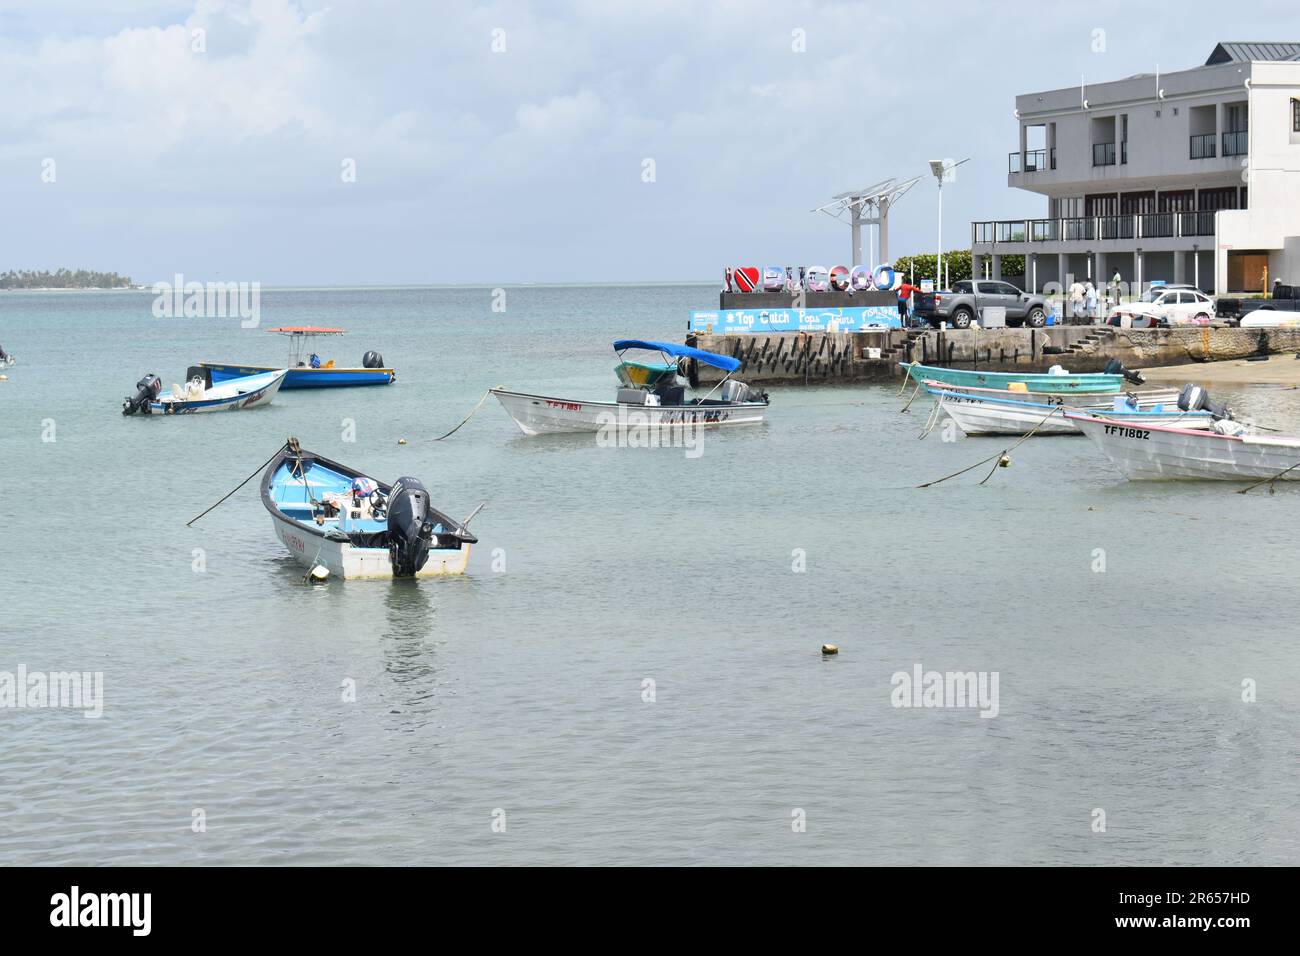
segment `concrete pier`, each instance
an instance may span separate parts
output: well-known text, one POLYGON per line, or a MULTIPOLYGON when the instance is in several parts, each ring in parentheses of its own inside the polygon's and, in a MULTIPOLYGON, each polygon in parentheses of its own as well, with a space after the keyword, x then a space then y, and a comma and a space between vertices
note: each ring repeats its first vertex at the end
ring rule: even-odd
MULTIPOLYGON (((696 334, 688 337, 687 344, 742 360, 737 376, 750 383, 807 384, 888 381, 900 376, 899 363, 909 361, 959 368, 976 368, 994 371, 1043 371, 1055 364, 1077 372, 1100 371, 1113 358, 1132 369, 1238 359, 1261 355, 1300 353, 1300 329, 1250 329, 1207 327, 1160 329, 1120 329, 1103 326, 1055 326, 1041 329, 935 330, 921 332, 892 329, 858 332, 821 332, 738 335, 696 334)), ((691 369, 694 380, 707 384, 717 381, 723 373, 705 366, 691 369)))

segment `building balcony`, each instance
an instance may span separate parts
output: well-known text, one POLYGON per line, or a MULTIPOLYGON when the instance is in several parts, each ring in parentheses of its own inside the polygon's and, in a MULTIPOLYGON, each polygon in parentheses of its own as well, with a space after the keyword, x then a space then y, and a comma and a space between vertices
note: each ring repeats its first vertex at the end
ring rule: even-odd
POLYGON ((1210 237, 1215 236, 1215 211, 1193 211, 1107 216, 972 222, 972 246, 1014 245, 1020 251, 1031 251, 1035 244, 1156 239, 1174 239, 1210 237))
POLYGON ((1097 143, 1092 145, 1092 165, 1096 167, 1111 166, 1116 165, 1117 158, 1116 147, 1116 143, 1112 142, 1106 143, 1097 143))
POLYGON ((1010 153, 1008 159, 1008 174, 1030 173, 1056 168, 1056 151, 1053 147, 1051 150, 1043 149, 1025 151, 1023 155, 1019 152, 1010 153))
POLYGON ((1227 157, 1248 155, 1248 131, 1241 131, 1230 131, 1222 134, 1223 143, 1222 156, 1227 157))
POLYGON ((1214 133, 1191 135, 1189 142, 1190 146, 1189 153, 1189 158, 1193 160, 1216 158, 1216 137, 1214 133))

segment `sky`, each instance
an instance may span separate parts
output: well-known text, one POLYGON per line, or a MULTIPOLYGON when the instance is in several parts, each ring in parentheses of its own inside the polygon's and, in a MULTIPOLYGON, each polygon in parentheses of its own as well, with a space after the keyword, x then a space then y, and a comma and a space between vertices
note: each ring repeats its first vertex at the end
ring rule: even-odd
POLYGON ((935 0, 913 5, 764 0, 576 0, 479 2, 372 0, 0 0, 0 270, 68 267, 118 271, 146 284, 162 278, 332 285, 712 280, 728 265, 849 264, 849 228, 813 210, 834 194, 891 177, 923 176, 890 217, 892 254, 934 251, 938 193, 927 160, 970 157, 944 195, 945 247, 968 247, 970 221, 1046 214, 1044 199, 1006 186, 1007 154, 1017 146, 1016 94, 1200 65, 1219 40, 1300 40, 1300 15, 1294 2, 1218 3, 1204 2, 1040 4, 935 0))

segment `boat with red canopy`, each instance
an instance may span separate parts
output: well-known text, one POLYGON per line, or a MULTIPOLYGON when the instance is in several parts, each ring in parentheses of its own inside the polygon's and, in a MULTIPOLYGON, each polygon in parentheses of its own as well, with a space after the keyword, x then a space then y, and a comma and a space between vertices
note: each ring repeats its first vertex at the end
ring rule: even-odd
MULTIPOLYGON (((346 329, 320 326, 286 326, 267 330, 290 338, 290 361, 282 389, 320 388, 391 384, 396 379, 395 370, 385 366, 382 356, 376 351, 367 351, 363 357, 361 367, 338 367, 333 359, 325 360, 307 347, 308 340, 320 337, 330 337, 346 334, 346 329)), ((284 366, 253 366, 236 364, 204 362, 199 365, 215 384, 233 379, 275 370, 284 366)))

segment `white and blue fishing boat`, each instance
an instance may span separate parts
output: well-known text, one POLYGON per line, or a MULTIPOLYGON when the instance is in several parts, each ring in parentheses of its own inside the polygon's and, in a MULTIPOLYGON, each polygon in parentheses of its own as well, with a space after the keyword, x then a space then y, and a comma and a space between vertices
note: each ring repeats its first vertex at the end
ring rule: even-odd
MULTIPOLYGON (((347 387, 391 384, 396 378, 394 369, 384 366, 382 355, 372 350, 364 354, 361 367, 338 367, 333 360, 323 360, 313 352, 308 352, 306 343, 312 338, 342 335, 347 331, 341 328, 310 326, 288 326, 267 330, 288 337, 291 343, 288 371, 283 388, 292 389, 347 387)), ((214 383, 273 370, 269 367, 237 364, 204 362, 199 367, 209 372, 214 383)))
POLYGON ((191 367, 184 385, 176 384, 169 390, 163 390, 160 378, 152 373, 137 381, 135 396, 124 400, 122 415, 147 414, 175 415, 246 409, 269 404, 283 385, 288 370, 279 369, 227 380, 219 384, 213 384, 198 367, 191 367))
POLYGON ((1184 410, 1171 403, 1146 404, 1137 396, 1123 395, 1115 396, 1109 406, 1081 407, 1038 401, 1031 392, 1018 399, 989 397, 947 388, 932 382, 927 384, 927 392, 936 397, 939 405, 966 435, 1082 434, 1074 419, 1064 413, 1098 414, 1113 420, 1140 424, 1172 426, 1187 429, 1206 429, 1213 426, 1214 417, 1206 410, 1184 410))
POLYGON ((498 388, 490 389, 524 434, 531 436, 550 433, 599 432, 605 429, 656 429, 762 423, 769 401, 767 393, 730 377, 742 365, 738 359, 679 344, 648 340, 618 340, 612 344, 621 361, 615 371, 622 386, 616 390, 615 401, 593 401, 539 395, 498 388), (678 360, 693 360, 728 373, 703 397, 688 399, 677 369, 678 360), (660 352, 665 362, 658 364, 629 362, 622 357, 629 349, 660 352))
POLYGON ((466 527, 478 509, 461 523, 432 508, 429 493, 418 479, 402 476, 391 486, 353 469, 301 448, 297 439, 291 437, 278 455, 267 464, 261 483, 262 502, 271 516, 276 535, 299 563, 320 577, 321 568, 342 579, 417 577, 464 574, 472 545, 477 539, 466 527))

